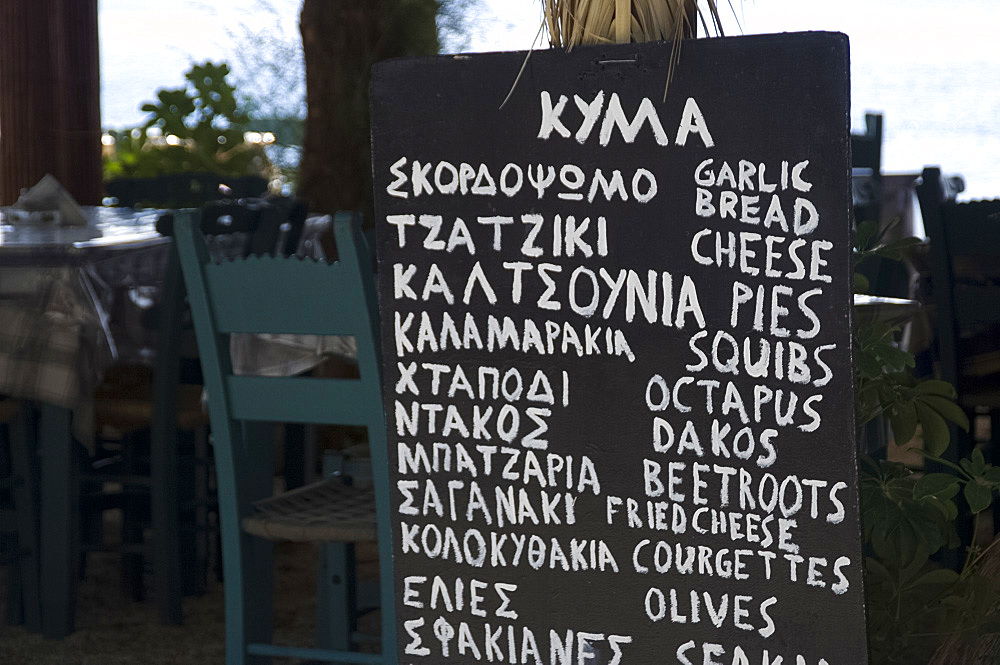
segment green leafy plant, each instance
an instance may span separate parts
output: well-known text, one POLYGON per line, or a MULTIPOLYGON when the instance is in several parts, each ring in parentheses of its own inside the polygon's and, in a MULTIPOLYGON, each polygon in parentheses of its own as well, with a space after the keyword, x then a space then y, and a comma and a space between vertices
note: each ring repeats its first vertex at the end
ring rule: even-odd
MULTIPOLYGON (((898 325, 877 321, 862 321, 856 326, 855 335, 857 363, 857 415, 859 428, 882 414, 889 419, 895 443, 901 446, 913 440, 918 423, 922 431, 925 450, 939 456, 947 447, 950 441, 948 422, 954 422, 967 431, 969 426, 967 416, 954 402, 956 395, 953 387, 946 382, 932 379, 918 381, 913 377, 914 357, 897 346, 896 338, 900 330, 898 325)), ((854 260, 856 268, 867 259, 875 257, 891 260, 900 260, 907 249, 920 242, 915 237, 891 241, 886 239, 890 231, 897 225, 898 221, 879 227, 871 222, 858 223, 854 260)), ((866 277, 855 270, 855 291, 865 293, 869 287, 866 277)))
POLYGON ((874 662, 878 665, 926 663, 936 648, 949 636, 974 637, 1000 630, 1000 617, 997 613, 1000 589, 996 581, 980 574, 980 565, 992 546, 983 549, 969 548, 960 573, 930 560, 939 550, 958 546, 955 522, 959 515, 956 501, 960 493, 977 520, 992 503, 992 494, 1000 488, 1000 469, 986 463, 981 452, 977 450, 951 473, 916 474, 898 463, 865 459, 862 481, 862 516, 866 544, 872 549, 866 560, 869 634, 874 662))
POLYGON ((119 177, 151 177, 164 174, 192 171, 217 173, 223 175, 245 175, 266 173, 270 167, 261 145, 245 143, 244 136, 250 121, 238 101, 235 88, 227 81, 230 70, 228 64, 206 62, 194 65, 185 74, 186 84, 182 88, 157 90, 156 101, 144 103, 140 109, 150 114, 145 124, 139 127, 109 132, 114 141, 114 152, 104 158, 104 179, 119 177))
MULTIPOLYGON (((970 420, 956 402, 954 386, 934 378, 919 380, 913 376, 914 357, 896 345, 899 326, 875 320, 862 320, 856 325, 857 385, 857 420, 859 428, 881 416, 888 420, 897 447, 913 443, 919 428, 923 446, 915 449, 941 469, 924 473, 895 462, 862 457, 861 495, 863 534, 868 553, 866 560, 866 587, 870 644, 875 665, 926 663, 941 642, 952 636, 971 637, 1000 630, 997 607, 1000 602, 1000 585, 979 573, 988 549, 969 548, 959 572, 932 560, 937 553, 960 546, 956 526, 962 501, 977 524, 1000 488, 1000 469, 987 463, 980 449, 956 463, 941 458, 951 444, 949 422, 968 432, 970 420)), ((872 223, 859 223, 856 235, 855 267, 872 256, 897 261, 917 239, 885 240, 892 224, 879 229, 872 223)), ((865 292, 869 287, 863 275, 855 273, 855 291, 865 292)))

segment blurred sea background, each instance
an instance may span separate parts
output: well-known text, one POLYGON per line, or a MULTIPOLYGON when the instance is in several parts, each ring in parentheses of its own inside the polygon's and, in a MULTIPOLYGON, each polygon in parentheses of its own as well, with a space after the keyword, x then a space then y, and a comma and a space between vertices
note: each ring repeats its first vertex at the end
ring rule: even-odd
MULTIPOLYGON (((840 31, 850 36, 852 59, 852 124, 858 132, 863 128, 865 111, 884 114, 883 171, 890 173, 919 173, 925 165, 939 165, 946 174, 963 176, 967 187, 960 200, 1000 197, 1000 50, 997 46, 997 31, 1000 27, 1000 0, 842 0, 836 3, 813 0, 739 0, 719 0, 727 35, 773 33, 804 30, 840 31)), ((102 119, 106 129, 141 125, 146 115, 139 110, 142 103, 153 100, 158 87, 179 87, 191 62, 227 60, 233 67, 237 90, 268 98, 275 105, 296 105, 304 93, 302 62, 287 54, 298 41, 298 11, 302 0, 180 0, 167 6, 133 0, 100 0, 102 119), (279 63, 283 72, 277 84, 264 65, 279 63)), ((542 10, 540 0, 479 0, 457 34, 452 35, 445 46, 448 51, 528 50, 539 31, 542 10)))

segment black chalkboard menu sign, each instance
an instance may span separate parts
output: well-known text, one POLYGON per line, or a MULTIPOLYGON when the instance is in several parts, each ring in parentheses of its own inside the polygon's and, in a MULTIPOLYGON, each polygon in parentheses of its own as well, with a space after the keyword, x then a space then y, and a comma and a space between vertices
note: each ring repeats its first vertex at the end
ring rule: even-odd
POLYGON ((375 66, 372 88, 373 158, 399 656, 401 664, 502 663, 513 665, 854 665, 867 662, 855 446, 851 329, 848 42, 840 33, 800 34, 686 41, 667 98, 663 94, 671 46, 657 43, 534 52, 506 105, 500 106, 525 58, 524 52, 393 60, 375 66))

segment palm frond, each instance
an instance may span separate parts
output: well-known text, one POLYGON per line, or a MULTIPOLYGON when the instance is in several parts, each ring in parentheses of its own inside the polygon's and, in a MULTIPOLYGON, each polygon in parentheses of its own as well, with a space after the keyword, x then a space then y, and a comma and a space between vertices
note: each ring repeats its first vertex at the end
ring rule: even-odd
POLYGON ((717 0, 542 0, 550 46, 571 49, 577 45, 671 40, 672 46, 664 98, 680 57, 680 45, 683 39, 696 36, 699 21, 707 35, 724 35, 717 0))

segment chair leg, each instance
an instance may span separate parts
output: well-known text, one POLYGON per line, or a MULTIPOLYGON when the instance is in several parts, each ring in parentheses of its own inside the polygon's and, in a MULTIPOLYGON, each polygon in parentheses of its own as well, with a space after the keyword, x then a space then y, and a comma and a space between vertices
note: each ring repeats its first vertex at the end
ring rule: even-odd
POLYGON ((351 637, 357 627, 357 602, 355 564, 355 547, 353 543, 327 543, 320 546, 320 561, 317 584, 317 630, 316 643, 319 648, 342 650, 350 650, 352 646, 351 637))
MULTIPOLYGON (((17 626, 25 624, 24 609, 24 593, 20 562, 15 556, 8 568, 8 578, 6 592, 6 625, 17 626)), ((0 539, 3 543, 0 552, 5 547, 17 548, 18 544, 16 538, 4 538, 0 535, 0 539)))
POLYGON ((194 495, 195 499, 194 518, 194 524, 196 536, 196 553, 197 561, 194 570, 196 577, 194 581, 194 590, 197 595, 205 593, 207 589, 207 579, 209 555, 209 535, 208 504, 209 499, 208 432, 206 426, 194 431, 194 495))
MULTIPOLYGON (((176 416, 170 404, 170 413, 154 413, 150 445, 151 499, 151 513, 153 548, 153 589, 160 624, 178 625, 182 623, 181 581, 182 572, 179 552, 178 475, 176 416)), ((157 402, 153 409, 157 411, 163 407, 157 402)))
POLYGON ((40 588, 42 615, 42 632, 48 638, 63 638, 74 632, 74 604, 77 558, 74 540, 78 532, 76 526, 77 476, 74 472, 70 410, 42 402, 38 443, 41 461, 40 468, 41 481, 40 486, 40 588))
POLYGON ((304 484, 310 484, 316 481, 316 466, 317 458, 316 454, 317 444, 317 426, 312 424, 308 424, 304 426, 304 484))
POLYGON ((151 495, 151 518, 153 529, 153 562, 155 599, 160 623, 178 625, 182 623, 182 573, 179 546, 179 522, 176 402, 180 372, 179 347, 182 327, 181 320, 185 309, 184 286, 175 245, 171 243, 163 285, 159 326, 159 346, 153 380, 153 411, 150 452, 152 482, 151 495))
MULTIPOLYGON (((24 616, 22 592, 22 576, 20 570, 20 553, 19 536, 16 524, 17 520, 17 512, 12 512, 15 524, 11 525, 0 520, 0 559, 10 557, 8 569, 6 592, 6 625, 20 625, 24 623, 24 616)), ((11 456, 11 447, 8 427, 4 424, 0 424, 0 480, 10 480, 16 483, 19 475, 15 472, 11 456)), ((12 509, 16 511, 17 503, 14 497, 12 484, 8 492, 0 489, 0 512, 12 509)))
MULTIPOLYGON (((6 594, 6 624, 12 626, 21 625, 25 622, 24 613, 23 583, 20 560, 23 555, 17 527, 17 503, 13 495, 13 484, 8 491, 0 490, 0 512, 8 512, 14 516, 13 520, 14 524, 0 520, 0 559, 8 559, 6 594)), ((19 474, 15 472, 11 460, 10 444, 7 426, 0 424, 0 479, 18 482, 19 474)))
MULTIPOLYGON (((273 627, 273 543, 243 534, 244 543, 243 548, 249 555, 244 563, 244 573, 242 584, 245 601, 244 608, 245 643, 268 643, 272 641, 273 627)), ((258 656, 248 656, 245 662, 249 665, 269 665, 271 661, 270 657, 258 656)))
POLYGON ((239 524, 243 513, 249 510, 251 501, 273 494, 273 427, 259 423, 244 423, 242 428, 243 450, 251 450, 255 452, 243 460, 246 464, 244 505, 238 505, 236 497, 229 493, 219 493, 223 547, 225 604, 226 610, 226 665, 269 665, 270 657, 247 656, 246 646, 251 643, 270 643, 272 634, 273 622, 273 547, 271 543, 245 534, 239 524))
POLYGON ((12 469, 14 474, 21 477, 22 482, 12 490, 18 518, 18 547, 25 553, 20 562, 21 588, 25 627, 29 632, 36 633, 41 631, 41 613, 39 589, 38 465, 35 450, 36 433, 33 410, 26 406, 22 406, 20 414, 9 426, 12 469))
MULTIPOLYGON (((340 650, 351 650, 351 635, 357 629, 358 606, 355 547, 353 543, 323 543, 319 548, 320 558, 317 579, 317 629, 316 642, 318 647, 340 650)), ((327 451, 324 455, 322 472, 324 477, 344 471, 344 456, 327 451)))
POLYGON ((96 480, 81 480, 80 487, 80 496, 88 500, 81 503, 80 516, 81 520, 80 529, 80 539, 81 545, 79 557, 79 566, 77 579, 82 582, 86 577, 86 571, 89 551, 99 551, 104 549, 105 540, 104 535, 104 512, 101 503, 101 496, 103 492, 103 482, 96 480), (90 497, 94 497, 93 505, 88 505, 90 497))
MULTIPOLYGON (((144 562, 141 550, 144 542, 143 533, 143 523, 139 516, 145 497, 140 497, 136 487, 125 484, 122 489, 124 493, 121 542, 124 547, 121 559, 122 580, 126 595, 134 602, 140 602, 144 600, 143 568, 144 562)), ((125 436, 122 443, 123 455, 123 473, 127 476, 134 476, 139 474, 137 442, 133 433, 125 436)))
POLYGON ((200 570, 202 563, 199 544, 200 539, 198 513, 201 502, 198 479, 199 472, 196 433, 188 431, 179 434, 181 456, 185 458, 185 463, 178 466, 174 481, 180 489, 178 495, 186 498, 181 501, 179 520, 183 526, 178 528, 179 542, 174 546, 181 563, 180 591, 182 596, 199 595, 203 590, 203 577, 200 570))
POLYGON ((305 437, 306 433, 305 426, 301 424, 289 424, 284 426, 284 465, 285 487, 286 491, 298 488, 305 484, 306 468, 306 452, 305 437))
POLYGON ((220 528, 222 539, 222 550, 224 589, 226 665, 244 665, 248 662, 245 649, 247 644, 251 641, 248 637, 249 628, 247 618, 252 610, 251 594, 247 593, 246 582, 252 575, 249 563, 253 553, 249 550, 253 545, 252 539, 241 531, 240 518, 234 498, 228 495, 220 494, 220 528))

